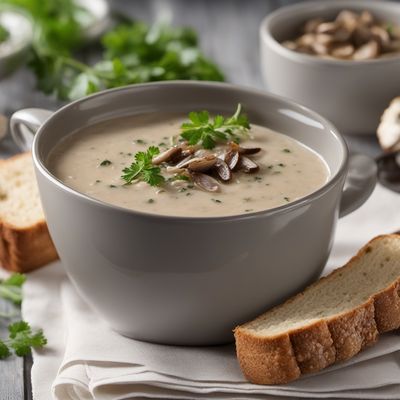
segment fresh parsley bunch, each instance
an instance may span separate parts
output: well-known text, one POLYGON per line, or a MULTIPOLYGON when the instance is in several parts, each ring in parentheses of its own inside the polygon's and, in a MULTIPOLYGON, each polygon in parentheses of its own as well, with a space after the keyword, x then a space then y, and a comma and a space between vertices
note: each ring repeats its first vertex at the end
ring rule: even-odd
POLYGON ((217 66, 203 56, 199 49, 195 32, 187 28, 180 28, 157 24, 152 26, 142 22, 122 23, 101 38, 104 54, 102 59, 94 65, 90 65, 77 59, 73 54, 85 45, 83 30, 89 24, 92 17, 89 11, 72 0, 3 0, 4 3, 21 8, 31 15, 35 23, 32 56, 29 64, 37 77, 38 88, 47 94, 53 94, 61 100, 74 100, 101 90, 131 84, 155 81, 180 79, 189 80, 207 80, 220 81, 224 78, 217 66))
POLYGON ((123 169, 123 173, 122 177, 126 182, 126 184, 130 184, 134 180, 140 180, 145 182, 152 186, 158 186, 164 182, 165 178, 161 175, 161 171, 160 167, 154 166, 152 163, 153 156, 154 157, 160 153, 159 148, 152 145, 146 152, 139 152, 135 154, 134 161, 130 167, 123 169))
POLYGON ((223 75, 215 65, 203 56, 197 46, 197 36, 190 28, 178 28, 162 25, 151 26, 140 22, 133 23, 121 25, 104 35, 101 40, 104 50, 104 55, 103 59, 91 66, 72 58, 54 53, 44 56, 37 53, 31 65, 37 75, 39 87, 46 93, 55 93, 60 99, 73 100, 93 93, 100 90, 132 84, 156 81, 181 79, 188 80, 208 80, 219 81, 223 80, 223 75))
MULTIPOLYGON (((10 356, 13 350, 17 356, 24 356, 30 354, 31 348, 43 347, 47 342, 42 330, 41 329, 34 331, 32 329, 27 322, 23 321, 13 322, 8 326, 9 336, 7 340, 0 340, 0 359, 4 359, 10 356)), ((0 297, 11 301, 16 305, 20 305, 22 301, 22 287, 26 279, 25 275, 15 273, 8 278, 0 282, 0 297)))
POLYGON ((182 131, 181 136, 183 139, 187 140, 189 144, 194 145, 199 143, 206 149, 210 149, 214 148, 217 142, 226 142, 230 140, 238 142, 241 136, 246 135, 251 126, 246 115, 242 114, 242 108, 239 103, 236 110, 232 117, 226 118, 221 115, 218 115, 213 118, 210 118, 208 111, 192 112, 189 115, 189 122, 185 122, 181 126, 182 131))

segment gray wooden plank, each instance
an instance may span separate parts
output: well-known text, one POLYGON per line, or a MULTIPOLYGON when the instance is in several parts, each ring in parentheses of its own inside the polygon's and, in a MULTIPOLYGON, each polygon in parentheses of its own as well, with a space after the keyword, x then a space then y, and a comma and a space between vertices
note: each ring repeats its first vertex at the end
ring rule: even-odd
MULTIPOLYGON (((7 359, 0 361, 0 400, 20 400, 24 399, 24 390, 23 367, 23 358, 12 356, 7 359)), ((6 301, 0 298, 0 313, 15 313, 19 314, 19 310, 17 310, 6 301)), ((8 321, 0 317, 0 338, 8 338, 8 321)))

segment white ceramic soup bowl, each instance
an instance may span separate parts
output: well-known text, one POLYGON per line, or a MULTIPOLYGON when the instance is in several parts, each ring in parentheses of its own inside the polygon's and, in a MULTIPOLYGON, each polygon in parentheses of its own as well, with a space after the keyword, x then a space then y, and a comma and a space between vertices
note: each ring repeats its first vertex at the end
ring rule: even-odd
POLYGON ((293 99, 313 109, 333 122, 343 134, 368 134, 375 133, 382 113, 392 99, 400 94, 400 56, 363 61, 352 61, 324 59, 311 55, 302 54, 288 49, 281 45, 282 41, 296 37, 301 27, 307 20, 319 16, 332 20, 343 8, 356 11, 369 10, 380 20, 400 25, 400 3, 371 0, 321 0, 292 5, 277 10, 266 17, 260 27, 260 47, 261 69, 265 83, 271 92, 293 99))
POLYGON ((32 109, 18 111, 11 120, 13 134, 19 143, 25 143, 27 129, 36 130, 32 151, 42 201, 51 234, 65 269, 81 295, 113 329, 127 336, 153 342, 184 345, 206 345, 233 341, 232 329, 302 288, 320 274, 328 257, 338 217, 356 208, 369 196, 375 183, 375 164, 363 156, 352 159, 350 173, 347 148, 339 133, 329 122, 312 111, 282 98, 262 92, 219 83, 169 82, 139 85, 102 92, 67 105, 53 114, 47 111, 32 109), (331 172, 330 180, 314 193, 284 206, 259 212, 227 217, 186 217, 162 216, 129 210, 93 199, 68 187, 54 176, 48 168, 48 155, 60 140, 75 130, 112 118, 158 112, 186 112, 206 109, 212 112, 229 113, 238 102, 242 103, 252 123, 263 125, 293 137, 317 152, 324 158, 331 172), (348 187, 343 191, 347 174, 348 187))

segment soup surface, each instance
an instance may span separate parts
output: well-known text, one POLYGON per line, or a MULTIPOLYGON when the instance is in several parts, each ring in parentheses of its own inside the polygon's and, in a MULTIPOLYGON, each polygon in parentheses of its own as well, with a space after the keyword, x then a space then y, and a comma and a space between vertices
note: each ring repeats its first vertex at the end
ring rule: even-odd
MULTIPOLYGON (((268 209, 286 204, 313 192, 325 184, 329 177, 329 170, 323 159, 310 149, 290 137, 253 124, 248 137, 240 142, 240 146, 251 148, 262 148, 258 153, 248 156, 259 166, 257 171, 250 173, 239 171, 232 173, 232 179, 227 183, 219 183, 217 192, 204 191, 190 180, 173 180, 170 166, 160 165, 165 181, 161 186, 152 186, 142 181, 134 181, 128 185, 121 177, 123 169, 131 165, 135 153, 146 150, 151 146, 158 146, 161 152, 171 147, 171 138, 179 134, 182 122, 186 120, 186 116, 157 116, 153 114, 112 120, 86 128, 71 134, 58 144, 51 153, 48 162, 50 171, 69 187, 101 201, 142 212, 165 215, 201 217, 210 216, 224 216, 244 214, 268 209)), ((222 146, 218 146, 212 151, 217 151, 222 146)))

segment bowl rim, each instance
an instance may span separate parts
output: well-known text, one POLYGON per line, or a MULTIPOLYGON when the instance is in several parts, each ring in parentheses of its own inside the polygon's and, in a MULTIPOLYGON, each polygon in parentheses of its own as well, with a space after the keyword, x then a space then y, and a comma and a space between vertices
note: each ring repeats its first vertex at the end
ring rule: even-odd
POLYGON ((382 1, 377 4, 375 0, 311 0, 301 3, 293 4, 282 7, 265 16, 260 25, 259 30, 260 43, 267 45, 282 56, 297 62, 308 63, 313 63, 318 65, 335 66, 345 66, 349 68, 357 68, 362 66, 400 63, 400 53, 391 57, 384 57, 368 60, 346 60, 322 58, 317 56, 300 53, 289 49, 283 46, 280 42, 276 40, 270 29, 271 23, 277 18, 285 14, 291 14, 296 11, 304 11, 311 10, 316 6, 323 6, 324 10, 332 10, 348 8, 368 9, 372 11, 378 8, 381 12, 385 11, 389 12, 394 8, 398 10, 400 20, 400 4, 392 1, 382 1))
POLYGON ((226 83, 205 81, 181 81, 177 80, 128 85, 123 87, 105 90, 69 103, 56 111, 40 126, 34 137, 32 147, 32 155, 35 167, 40 174, 62 191, 94 206, 110 209, 138 217, 154 220, 194 222, 200 223, 209 222, 224 222, 256 219, 273 215, 286 213, 304 206, 321 197, 340 182, 347 171, 349 159, 349 152, 346 142, 335 126, 329 121, 314 111, 296 102, 265 91, 244 86, 226 83), (40 140, 50 121, 80 103, 89 102, 100 97, 106 96, 110 93, 115 93, 150 88, 161 87, 187 86, 192 88, 201 87, 239 91, 251 95, 261 96, 284 102, 318 120, 329 132, 340 145, 343 153, 343 157, 336 173, 329 177, 328 181, 315 191, 290 203, 281 206, 259 211, 225 216, 187 216, 165 215, 134 210, 102 201, 78 191, 70 187, 56 177, 45 165, 39 154, 40 140))

